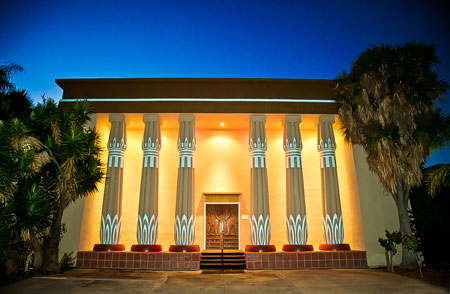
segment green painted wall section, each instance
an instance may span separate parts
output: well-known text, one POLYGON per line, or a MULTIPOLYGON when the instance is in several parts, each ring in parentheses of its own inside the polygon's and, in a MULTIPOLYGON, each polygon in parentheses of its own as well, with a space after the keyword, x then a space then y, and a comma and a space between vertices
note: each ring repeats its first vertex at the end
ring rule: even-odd
MULTIPOLYGON (((386 192, 378 179, 377 175, 370 171, 366 159, 365 151, 359 146, 353 145, 353 151, 354 155, 361 209, 367 257, 369 267, 386 266, 384 250, 380 245, 378 241, 379 236, 385 238, 385 229, 390 231, 399 229, 399 224, 398 215, 395 203, 391 195, 386 192)), ((399 245, 398 252, 394 257, 394 264, 400 264, 401 260, 401 249, 399 245)))
MULTIPOLYGON (((65 210, 63 217, 63 223, 65 224, 67 232, 63 236, 60 244, 59 251, 59 259, 61 259, 65 252, 73 252, 73 257, 76 257, 78 250, 81 228, 82 218, 84 207, 85 198, 81 198, 70 204, 65 210)), ((88 197, 93 197, 92 195, 88 197)))

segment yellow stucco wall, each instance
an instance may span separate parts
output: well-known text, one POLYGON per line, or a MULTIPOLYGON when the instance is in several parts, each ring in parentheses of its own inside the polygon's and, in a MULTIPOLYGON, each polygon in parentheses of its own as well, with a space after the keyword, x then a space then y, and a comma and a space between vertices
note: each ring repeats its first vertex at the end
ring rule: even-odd
MULTIPOLYGON (((195 155, 195 167, 196 243, 203 248, 204 242, 204 198, 203 193, 212 192, 241 192, 240 206, 241 214, 247 214, 250 206, 250 180, 248 140, 248 115, 196 115, 196 131, 197 143, 195 155), (219 121, 226 121, 225 129, 218 127, 219 121)), ((178 158, 177 141, 178 132, 177 115, 161 115, 161 125, 162 147, 160 153, 159 212, 159 229, 158 242, 165 250, 173 243, 173 229, 178 158)), ((267 158, 272 236, 271 241, 280 251, 282 245, 287 243, 286 235, 285 214, 285 157, 282 145, 284 115, 268 115, 266 126, 268 145, 267 158)), ((125 244, 127 249, 136 242, 137 213, 142 162, 142 154, 141 143, 144 126, 142 122, 142 114, 127 114, 127 149, 125 153, 124 182, 121 243, 125 244)), ((303 142, 302 160, 303 164, 309 243, 317 249, 323 241, 322 227, 319 155, 317 151, 317 115, 304 115, 301 127, 303 142)), ((344 242, 349 243, 353 249, 365 250, 365 246, 356 176, 354 166, 352 149, 345 144, 339 132, 335 129, 337 146, 336 155, 345 233, 344 242)), ((99 242, 99 230, 104 184, 100 184, 98 193, 85 198, 79 241, 79 250, 91 250, 94 244, 99 242)), ((103 145, 107 142, 109 131, 108 114, 97 114, 96 128, 101 133, 103 145)), ((250 243, 248 220, 241 218, 241 248, 250 243)), ((106 146, 102 161, 107 162, 106 146)))
MULTIPOLYGON (((236 192, 240 193, 240 215, 248 214, 250 203, 250 157, 248 147, 248 115, 196 115, 195 185, 196 233, 195 243, 204 248, 204 193, 219 193, 236 192), (221 121, 226 121, 224 129, 218 126, 221 121)), ((367 251, 369 266, 385 265, 383 249, 379 245, 377 239, 384 235, 384 229, 392 230, 398 228, 398 220, 394 202, 390 196, 385 195, 377 177, 368 170, 364 152, 359 148, 345 143, 338 129, 338 124, 334 124, 334 130, 337 144, 336 157, 345 235, 344 242, 349 243, 352 249, 367 251)), ((160 153, 159 206, 159 227, 158 244, 163 245, 163 251, 174 243, 173 239, 178 156, 177 144, 178 126, 176 113, 161 115, 161 125, 162 147, 160 153)), ((267 115, 266 129, 268 145, 266 156, 267 160, 270 209, 272 232, 271 243, 281 250, 282 245, 287 243, 285 218, 286 193, 285 178, 285 157, 282 145, 283 135, 283 115, 267 115)), ((136 242, 136 230, 142 163, 142 154, 141 143, 144 127, 141 114, 126 114, 127 128, 127 149, 125 153, 121 243, 126 245, 126 251, 136 242)), ((303 143, 302 157, 308 230, 308 244, 312 244, 316 250, 323 242, 319 154, 317 150, 317 115, 303 115, 300 127, 303 143)), ((99 242, 100 221, 104 188, 104 183, 100 183, 98 192, 70 205, 63 216, 68 230, 61 242, 60 253, 81 250, 92 250, 94 244, 99 242)), ((109 132, 108 114, 97 114, 96 127, 100 133, 105 150, 102 157, 104 163, 108 162, 106 144, 109 132)), ((249 221, 240 217, 241 248, 250 243, 249 236, 249 221)), ((398 262, 401 254, 396 254, 398 262)))

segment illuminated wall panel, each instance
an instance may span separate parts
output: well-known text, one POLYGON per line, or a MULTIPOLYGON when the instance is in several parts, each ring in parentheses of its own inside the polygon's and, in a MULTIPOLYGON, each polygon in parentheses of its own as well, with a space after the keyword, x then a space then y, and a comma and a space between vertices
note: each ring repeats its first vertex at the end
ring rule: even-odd
MULTIPOLYGON (((204 247, 204 197, 201 193, 216 192, 242 192, 240 203, 241 215, 241 249, 250 244, 248 220, 242 219, 242 214, 248 214, 250 205, 250 153, 248 147, 248 124, 249 115, 239 114, 224 114, 220 115, 196 114, 196 132, 197 142, 195 156, 195 182, 196 236, 194 244, 204 247), (220 122, 224 122, 224 126, 220 127, 220 122)), ((163 245, 163 250, 167 251, 169 246, 175 244, 173 237, 174 233, 175 205, 178 159, 177 141, 178 131, 177 114, 161 114, 161 146, 159 166, 159 230, 157 243, 163 245)), ((283 148, 283 115, 267 115, 266 132, 268 146, 266 155, 271 221, 271 242, 280 251, 283 244, 288 244, 286 233, 286 186, 285 156, 283 148)), ((125 155, 121 242, 129 250, 130 246, 137 243, 136 234, 138 207, 143 153, 141 146, 144 127, 142 120, 143 114, 126 114, 128 146, 125 155)), ((322 213, 319 152, 317 150, 317 129, 314 123, 318 120, 318 115, 303 115, 300 127, 303 144, 302 157, 308 230, 308 242, 317 250, 319 245, 324 243, 322 228, 322 213)), ((337 145, 336 154, 341 201, 345 232, 344 243, 349 243, 352 249, 365 249, 358 190, 351 146, 345 144, 337 122, 334 126, 335 137, 337 145)), ((86 198, 83 214, 79 250, 92 250, 94 244, 99 242, 99 232, 104 182, 97 193, 86 198)), ((108 114, 97 114, 96 128, 100 132, 105 151, 109 132, 108 114)), ((103 163, 107 163, 107 151, 102 156, 103 163)))

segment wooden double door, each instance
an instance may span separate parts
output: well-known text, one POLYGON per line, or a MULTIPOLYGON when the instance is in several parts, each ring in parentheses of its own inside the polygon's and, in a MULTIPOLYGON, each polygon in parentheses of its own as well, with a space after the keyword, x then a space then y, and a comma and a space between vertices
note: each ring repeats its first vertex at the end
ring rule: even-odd
POLYGON ((206 249, 220 249, 220 234, 222 230, 224 234, 224 249, 239 249, 239 204, 234 204, 206 203, 206 249))

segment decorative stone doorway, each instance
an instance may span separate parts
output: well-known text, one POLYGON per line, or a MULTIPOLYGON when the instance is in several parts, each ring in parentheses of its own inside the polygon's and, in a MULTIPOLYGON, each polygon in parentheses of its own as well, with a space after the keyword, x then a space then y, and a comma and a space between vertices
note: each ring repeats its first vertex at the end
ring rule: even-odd
POLYGON ((205 249, 220 249, 220 234, 222 230, 224 233, 224 249, 240 249, 240 240, 239 236, 240 232, 239 214, 240 215, 239 203, 227 202, 214 202, 212 203, 205 203, 205 249))

